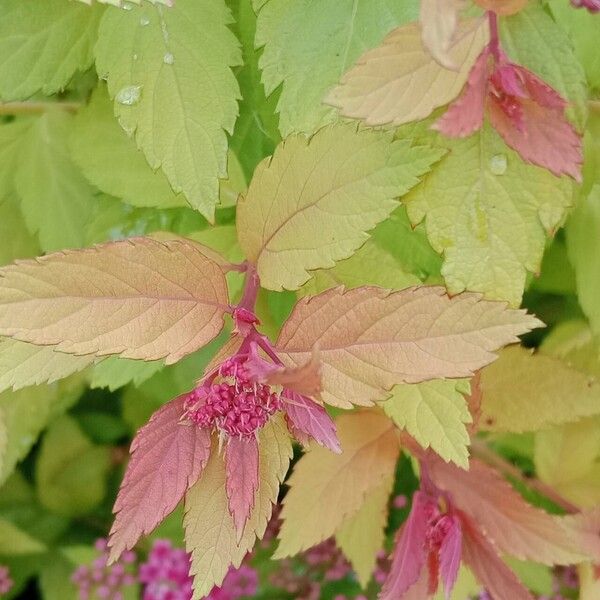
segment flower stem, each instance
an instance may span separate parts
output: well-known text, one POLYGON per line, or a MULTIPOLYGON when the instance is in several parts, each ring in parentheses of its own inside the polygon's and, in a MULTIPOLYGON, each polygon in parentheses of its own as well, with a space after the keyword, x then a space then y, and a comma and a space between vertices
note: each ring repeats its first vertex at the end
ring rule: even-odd
POLYGON ((238 307, 254 313, 257 298, 260 285, 260 280, 255 267, 253 264, 247 263, 246 274, 243 295, 238 307))
POLYGON ((495 60, 498 61, 500 58, 501 49, 500 48, 500 41, 498 25, 498 17, 496 13, 492 11, 487 11, 490 33, 490 38, 489 47, 495 60))

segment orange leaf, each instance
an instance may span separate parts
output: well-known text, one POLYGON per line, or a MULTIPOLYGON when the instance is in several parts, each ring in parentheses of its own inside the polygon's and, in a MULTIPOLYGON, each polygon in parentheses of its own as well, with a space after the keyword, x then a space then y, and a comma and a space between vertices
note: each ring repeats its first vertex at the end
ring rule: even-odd
POLYGON ((161 242, 147 238, 134 238, 87 249, 55 253, 37 259, 21 261, 0 269, 0 334, 36 344, 56 346, 58 350, 74 354, 119 355, 126 358, 152 360, 164 358, 168 364, 173 363, 209 342, 221 331, 228 300, 225 279, 221 268, 199 251, 195 245, 182 240, 161 242))

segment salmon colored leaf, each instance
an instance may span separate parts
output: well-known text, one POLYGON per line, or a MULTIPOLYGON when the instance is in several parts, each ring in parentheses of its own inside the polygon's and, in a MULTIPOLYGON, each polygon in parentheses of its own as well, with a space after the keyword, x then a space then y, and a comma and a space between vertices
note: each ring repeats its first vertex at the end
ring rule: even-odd
POLYGON ((472 460, 468 472, 434 458, 428 463, 429 473, 436 486, 450 494, 455 505, 477 523, 494 542, 500 551, 520 559, 531 560, 549 565, 577 563, 588 558, 586 551, 582 549, 582 533, 578 527, 563 518, 549 514, 527 503, 496 471, 477 460, 472 460))
POLYGON ((390 33, 379 47, 365 53, 351 69, 342 77, 341 82, 326 98, 327 103, 340 109, 341 115, 363 120, 367 125, 401 124, 426 118, 436 108, 444 105, 456 98, 467 79, 470 68, 488 41, 488 26, 483 20, 473 20, 461 24, 447 50, 447 59, 457 66, 458 70, 445 69, 423 47, 420 27, 415 23, 403 26, 390 33))
POLYGON ((259 481, 259 451, 257 439, 253 437, 240 437, 230 436, 225 451, 226 475, 226 488, 229 508, 238 536, 241 536, 254 504, 255 496, 259 481))
POLYGON ((505 303, 486 301, 477 294, 465 293, 450 298, 442 287, 416 287, 394 292, 374 287, 363 287, 351 290, 336 288, 299 302, 281 330, 277 345, 280 357, 291 365, 300 365, 308 360, 314 347, 318 345, 322 364, 323 400, 335 406, 348 407, 354 404, 366 404, 386 398, 394 385, 401 383, 415 383, 432 379, 469 376, 496 358, 494 352, 505 345, 518 341, 517 336, 543 324, 523 311, 509 309, 505 303))
POLYGON ((287 422, 292 434, 306 444, 312 439, 322 446, 338 454, 342 451, 337 436, 335 423, 323 407, 298 393, 291 392, 283 395, 281 399, 287 422))
POLYGON ((259 433, 259 484, 255 499, 255 506, 239 540, 233 519, 229 511, 226 490, 226 471, 223 458, 218 454, 216 442, 207 465, 200 479, 186 494, 184 523, 186 546, 192 557, 190 573, 194 576, 194 589, 193 600, 199 600, 209 594, 214 585, 221 584, 230 566, 238 567, 247 553, 251 550, 257 538, 261 539, 264 534, 279 492, 279 487, 286 474, 292 454, 291 440, 281 419, 272 419, 259 433))
POLYGON ((390 422, 382 413, 375 411, 363 411, 340 417, 336 423, 343 453, 337 455, 316 445, 296 464, 289 482, 290 488, 284 499, 282 514, 283 523, 280 533, 280 544, 275 555, 279 558, 296 554, 334 535, 347 518, 359 511, 369 493, 380 485, 394 471, 400 448, 397 436, 390 422))
POLYGON ((479 581, 489 592, 493 598, 516 600, 533 600, 533 596, 517 578, 516 576, 500 558, 491 542, 471 524, 468 517, 463 517, 463 540, 462 553, 463 559, 467 565, 473 572, 479 581))
POLYGON ((462 0, 421 0, 420 13, 420 19, 422 40, 425 47, 436 61, 445 69, 459 70, 449 53, 458 25, 458 14, 460 10, 466 3, 462 0))
POLYGON ((457 580, 460 565, 462 549, 462 530, 460 522, 455 516, 449 521, 450 525, 449 529, 444 537, 440 547, 439 556, 439 567, 441 579, 444 585, 446 600, 450 599, 452 592, 457 580))
POLYGON ((159 242, 148 238, 133 238, 129 240, 110 243, 88 249, 51 254, 37 259, 18 262, 0 269, 0 334, 40 345, 53 345, 58 350, 74 354, 118 354, 125 358, 152 360, 164 358, 169 365, 211 341, 221 330, 228 301, 226 283, 220 267, 205 256, 191 243, 180 241, 159 242))
POLYGON ((419 579, 425 565, 427 556, 426 541, 429 525, 429 518, 435 504, 427 495, 418 490, 413 497, 413 504, 408 519, 398 534, 392 559, 390 573, 379 596, 380 600, 399 600, 419 579))
POLYGON ((110 533, 111 560, 116 560, 124 550, 131 549, 137 542, 140 536, 151 532, 179 503, 187 489, 196 482, 209 457, 210 437, 207 431, 182 423, 185 396, 181 396, 165 405, 155 413, 147 424, 138 432, 131 445, 132 458, 127 468, 114 508, 116 517, 110 533))
POLYGON ((240 244, 248 260, 256 264, 262 287, 274 290, 296 290, 310 279, 312 270, 333 267, 336 261, 348 258, 368 239, 367 232, 390 215, 398 205, 397 199, 417 184, 419 180, 444 153, 424 146, 412 146, 409 140, 394 140, 392 132, 361 130, 350 124, 340 124, 323 128, 310 138, 300 135, 291 136, 278 146, 273 156, 258 165, 246 195, 240 198, 237 210, 237 228, 240 244))

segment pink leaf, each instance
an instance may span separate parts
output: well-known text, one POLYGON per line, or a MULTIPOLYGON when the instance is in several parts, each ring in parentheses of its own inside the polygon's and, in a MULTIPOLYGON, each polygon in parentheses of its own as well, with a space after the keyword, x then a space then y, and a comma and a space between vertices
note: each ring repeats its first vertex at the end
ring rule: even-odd
POLYGON ((387 579, 379 596, 379 600, 399 600, 419 579, 425 565, 427 553, 426 546, 426 539, 430 515, 434 502, 423 492, 419 491, 414 494, 412 507, 409 517, 397 536, 395 548, 393 554, 391 569, 387 579))
POLYGON ((257 438, 252 436, 249 437, 229 437, 225 451, 226 473, 226 487, 229 509, 234 521, 239 539, 242 535, 247 521, 254 506, 255 496, 259 482, 259 451, 257 438))
POLYGON ((439 553, 440 569, 441 577, 444 585, 446 600, 450 598, 451 593, 457 579, 460 564, 462 547, 462 532, 460 522, 456 517, 451 517, 450 521, 451 525, 442 542, 439 553))
POLYGON ((478 58, 471 70, 468 81, 461 94, 449 107, 445 113, 432 127, 445 135, 452 137, 466 137, 481 128, 484 118, 486 90, 487 92, 489 50, 485 49, 478 58))
POLYGON ((488 591, 494 599, 503 600, 533 600, 533 596, 521 583, 516 576, 500 558, 491 542, 479 531, 466 515, 460 515, 463 527, 463 534, 462 553, 464 562, 468 566, 479 581, 488 591))
POLYGON ((141 535, 151 532, 177 505, 188 488, 197 481, 208 459, 210 450, 210 436, 208 432, 191 425, 181 423, 186 395, 182 395, 165 405, 153 414, 150 420, 136 435, 131 445, 132 456, 127 469, 113 509, 116 515, 110 534, 111 560, 116 560, 124 550, 132 548, 141 535))
POLYGON ((336 427, 334 422, 323 407, 298 393, 287 391, 282 397, 282 403, 292 433, 302 442, 306 441, 306 436, 312 438, 318 443, 336 453, 341 453, 341 448, 336 433, 336 427))
POLYGON ((548 108, 531 100, 522 100, 520 104, 522 114, 523 132, 516 127, 513 119, 509 117, 495 101, 490 101, 488 106, 490 122, 502 137, 506 144, 518 152, 523 159, 532 163, 546 168, 558 176, 565 174, 572 176, 576 181, 581 181, 581 166, 583 159, 581 139, 572 126, 566 119, 563 112, 548 108))

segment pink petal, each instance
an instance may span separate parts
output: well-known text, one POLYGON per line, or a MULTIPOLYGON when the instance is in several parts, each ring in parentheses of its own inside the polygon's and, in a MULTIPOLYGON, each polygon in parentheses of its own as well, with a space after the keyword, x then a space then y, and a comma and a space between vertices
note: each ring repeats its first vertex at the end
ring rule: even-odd
POLYGON ((248 437, 229 437, 225 451, 226 473, 226 490, 230 509, 239 538, 243 533, 245 525, 254 506, 255 496, 259 482, 259 451, 258 442, 255 436, 248 437))
POLYGON ((286 390, 282 398, 282 405, 287 418, 291 433, 297 437, 303 443, 307 441, 307 437, 312 438, 318 443, 336 453, 341 453, 341 448, 337 436, 335 423, 324 408, 301 394, 286 390))
POLYGON ((451 517, 451 526, 443 540, 441 545, 439 554, 440 564, 440 572, 444 587, 446 600, 449 599, 457 579, 460 564, 462 548, 462 532, 459 520, 455 517, 451 517))
POLYGON ((463 526, 463 559, 466 565, 470 568, 477 579, 487 590, 494 599, 527 600, 533 600, 533 597, 498 555, 493 545, 476 527, 465 515, 461 515, 463 526))
POLYGON ((576 181, 581 181, 581 167, 583 160, 582 143, 580 138, 572 126, 561 112, 540 105, 530 100, 521 101, 523 120, 522 132, 515 126, 515 122, 504 112, 496 102, 490 101, 488 106, 490 122, 502 137, 508 146, 517 151, 524 160, 548 169, 557 176, 565 174, 572 176, 576 181))
MULTIPOLYGON (((379 600, 400 600, 405 592, 419 581, 426 562, 427 553, 426 544, 426 538, 433 501, 421 491, 417 491, 414 495, 412 508, 409 517, 400 531, 396 541, 390 572, 379 596, 379 600)), ((425 590, 427 587, 429 578, 425 578, 425 590)))
POLYGON ((131 445, 132 456, 127 469, 113 509, 116 516, 110 533, 109 544, 111 548, 110 561, 116 560, 124 550, 132 549, 141 535, 151 532, 177 505, 188 488, 197 481, 209 457, 210 447, 210 436, 208 432, 192 425, 179 422, 184 412, 184 405, 187 395, 182 395, 162 407, 154 413, 147 424, 139 430, 131 445))
POLYGON ((515 65, 514 67, 520 74, 525 84, 529 96, 533 101, 542 106, 555 109, 561 111, 567 106, 566 100, 553 88, 533 73, 521 66, 515 65))
POLYGON ((450 137, 465 137, 480 129, 483 123, 488 79, 488 63, 489 51, 485 48, 472 68, 466 85, 461 94, 449 107, 443 116, 431 127, 450 137))

